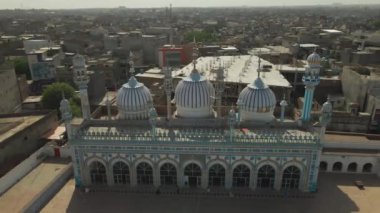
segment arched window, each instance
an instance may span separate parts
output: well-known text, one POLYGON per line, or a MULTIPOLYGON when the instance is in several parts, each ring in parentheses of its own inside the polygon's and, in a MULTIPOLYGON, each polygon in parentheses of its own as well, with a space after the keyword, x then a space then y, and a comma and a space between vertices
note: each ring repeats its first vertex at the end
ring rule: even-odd
POLYGON ((331 170, 339 172, 342 170, 342 163, 340 162, 335 162, 333 165, 333 169, 331 170))
POLYGON ((327 171, 328 164, 326 163, 328 162, 322 161, 320 162, 319 171, 327 171))
POLYGON ((116 162, 113 166, 113 171, 114 183, 117 184, 129 184, 130 182, 130 174, 128 165, 123 162, 119 161, 120 162, 116 162))
POLYGON ((269 165, 264 165, 258 170, 257 187, 260 188, 273 188, 275 179, 275 171, 273 167, 269 165))
POLYGON ((139 164, 138 165, 136 169, 137 175, 137 183, 139 184, 148 185, 152 185, 153 183, 153 170, 151 166, 147 163, 143 162, 139 164))
POLYGON ((170 163, 166 163, 162 165, 160 169, 160 176, 161 184, 164 185, 176 185, 177 183, 177 173, 176 169, 174 165, 170 163))
POLYGON ((246 165, 242 164, 240 165, 238 165, 233 171, 233 186, 236 187, 247 187, 249 186, 250 178, 250 170, 246 165))
POLYGON ((185 185, 187 185, 191 187, 197 187, 201 185, 201 173, 202 175, 201 169, 197 164, 191 163, 185 167, 184 171, 185 185))
POLYGON ((91 183, 94 184, 100 185, 103 184, 107 184, 106 170, 104 165, 100 162, 99 161, 95 161, 91 163, 89 167, 90 171, 91 183))
POLYGON ((225 169, 222 165, 218 164, 214 164, 209 170, 209 186, 224 186, 225 182, 225 169))
POLYGON ((289 166, 284 170, 282 178, 282 188, 289 189, 298 189, 300 180, 300 173, 301 173, 299 168, 295 166, 289 166))
POLYGON ((371 173, 372 171, 372 167, 374 166, 370 163, 365 163, 367 164, 364 164, 362 171, 362 172, 367 173, 371 173))
POLYGON ((357 170, 357 163, 353 162, 349 164, 347 170, 349 172, 356 172, 357 170))

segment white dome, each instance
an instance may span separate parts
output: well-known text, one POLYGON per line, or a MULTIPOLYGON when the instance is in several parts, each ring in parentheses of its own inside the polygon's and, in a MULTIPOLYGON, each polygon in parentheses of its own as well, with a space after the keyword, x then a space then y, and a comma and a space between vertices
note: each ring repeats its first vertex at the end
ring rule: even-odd
POLYGON ((135 77, 132 76, 127 83, 124 84, 119 90, 117 94, 117 98, 118 116, 119 119, 128 119, 135 120, 148 119, 149 115, 149 109, 153 106, 151 106, 153 102, 151 94, 148 88, 143 84, 138 82, 135 77))
POLYGON ((273 113, 276 103, 276 99, 275 95, 271 89, 264 83, 259 76, 253 83, 246 86, 241 92, 239 96, 238 103, 240 109, 241 117, 242 122, 245 120, 249 121, 253 120, 258 121, 269 122, 274 119, 273 113))
POLYGON ((87 66, 85 64, 85 60, 84 56, 80 55, 81 54, 76 54, 73 58, 73 65, 76 67, 83 67, 87 66))
POLYGON ((190 76, 185 78, 179 82, 175 90, 175 95, 174 100, 176 104, 177 112, 178 117, 191 118, 210 117, 213 113, 212 107, 213 101, 212 97, 216 96, 215 95, 215 90, 212 84, 204 77, 200 75, 197 71, 193 71, 190 76))
POLYGON ((314 52, 307 57, 307 61, 309 65, 320 65, 321 59, 321 57, 315 52, 314 52))

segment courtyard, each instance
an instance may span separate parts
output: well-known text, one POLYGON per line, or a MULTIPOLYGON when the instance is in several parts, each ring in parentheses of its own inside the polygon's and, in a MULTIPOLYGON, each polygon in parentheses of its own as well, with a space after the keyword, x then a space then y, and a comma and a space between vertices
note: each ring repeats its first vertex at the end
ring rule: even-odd
POLYGON ((69 180, 65 186, 60 190, 42 210, 42 212, 128 212, 139 213, 158 212, 167 213, 171 212, 176 213, 229 212, 258 212, 263 213, 268 212, 305 213, 303 212, 317 213, 321 212, 326 213, 341 213, 358 212, 375 213, 379 212, 380 206, 380 181, 375 175, 332 174, 321 173, 319 181, 319 189, 318 193, 312 194, 299 194, 299 196, 294 196, 290 194, 277 195, 269 194, 266 196, 248 195, 240 196, 237 194, 233 196, 224 193, 194 194, 182 190, 179 195, 175 193, 171 194, 162 193, 158 194, 148 191, 140 193, 123 191, 93 191, 86 193, 81 190, 75 189, 73 179, 69 180), (364 190, 360 190, 353 182, 360 179, 364 184, 364 190))

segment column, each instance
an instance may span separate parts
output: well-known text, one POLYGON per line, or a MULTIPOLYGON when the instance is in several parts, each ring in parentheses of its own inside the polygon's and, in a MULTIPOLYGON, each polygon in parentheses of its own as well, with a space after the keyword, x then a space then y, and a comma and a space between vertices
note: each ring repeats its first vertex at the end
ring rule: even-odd
POLYGON ((107 162, 106 169, 107 185, 110 186, 114 185, 113 172, 111 168, 110 170, 110 164, 108 163, 107 162))
POLYGON ((201 183, 201 188, 206 189, 208 188, 208 170, 207 168, 203 168, 202 171, 202 175, 201 180, 202 178, 201 183))
POLYGON ((135 165, 132 165, 131 167, 130 174, 130 178, 131 186, 137 186, 137 180, 136 169, 135 165))
POLYGON ((225 180, 225 188, 227 189, 231 189, 232 187, 232 167, 230 166, 229 165, 227 169, 226 167, 225 180))
POLYGON ((160 171, 158 167, 158 164, 156 164, 155 166, 154 164, 153 173, 153 183, 154 187, 159 187, 161 185, 160 182, 160 171))
POLYGON ((250 177, 249 188, 252 190, 256 190, 257 186, 257 169, 256 167, 254 168, 250 171, 250 177))
MULTIPOLYGON (((317 190, 317 183, 319 170, 319 166, 318 164, 320 161, 321 149, 320 147, 318 151, 315 151, 315 153, 313 156, 313 158, 311 164, 310 173, 310 177, 309 181, 303 181, 305 186, 303 190, 304 191, 316 192, 317 190), (308 186, 306 182, 310 182, 308 184, 308 186)), ((306 177, 307 179, 307 176, 306 177)))
POLYGON ((278 168, 278 170, 276 170, 275 178, 274 187, 275 190, 279 191, 281 190, 282 180, 282 168, 278 168))
POLYGON ((309 89, 306 85, 305 88, 304 101, 303 105, 302 114, 302 120, 305 121, 307 116, 307 108, 309 96, 309 89))
POLYGON ((76 150, 74 146, 71 146, 70 148, 71 154, 73 161, 74 176, 75 182, 75 186, 77 187, 81 187, 83 183, 82 182, 81 170, 80 165, 79 151, 76 150))

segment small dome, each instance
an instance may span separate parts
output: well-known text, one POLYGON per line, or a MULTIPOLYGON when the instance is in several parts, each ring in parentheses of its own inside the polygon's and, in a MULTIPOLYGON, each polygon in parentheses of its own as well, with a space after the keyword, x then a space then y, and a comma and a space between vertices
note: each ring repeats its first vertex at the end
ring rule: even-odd
POLYGON ((321 57, 315 52, 314 52, 307 57, 307 61, 309 65, 320 65, 321 59, 321 57))
POLYGON ((212 108, 213 100, 211 98, 215 96, 215 90, 212 84, 204 77, 199 74, 198 71, 193 71, 190 75, 179 82, 175 90, 175 95, 174 100, 176 104, 177 110, 177 115, 180 117, 196 118, 203 117, 208 117, 212 115, 212 108))
POLYGON ((84 56, 80 55, 81 54, 76 54, 73 58, 73 65, 76 67, 85 67, 85 60, 84 56))
POLYGON ((148 88, 141 83, 137 81, 133 75, 126 84, 124 84, 119 90, 117 94, 117 98, 118 116, 119 119, 129 119, 134 120, 147 119, 149 116, 149 112, 151 105, 153 102, 151 94, 148 88))
POLYGON ((259 76, 253 83, 246 86, 241 92, 238 99, 238 104, 240 108, 242 113, 241 118, 243 120, 252 120, 263 121, 268 122, 274 119, 273 114, 274 109, 276 104, 276 99, 275 95, 271 89, 264 83, 259 76))

